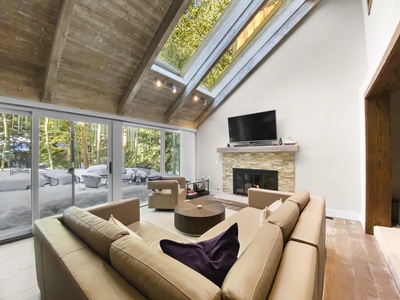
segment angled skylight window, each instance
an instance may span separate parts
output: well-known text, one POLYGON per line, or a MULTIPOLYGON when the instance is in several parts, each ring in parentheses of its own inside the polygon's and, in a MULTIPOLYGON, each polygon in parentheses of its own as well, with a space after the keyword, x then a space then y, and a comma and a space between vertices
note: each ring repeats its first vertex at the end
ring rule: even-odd
POLYGON ((190 59, 211 29, 215 25, 222 14, 229 5, 232 0, 192 0, 184 14, 180 20, 158 56, 156 64, 175 74, 179 74, 190 59))
POLYGON ((264 29, 272 23, 273 17, 278 11, 282 11, 293 0, 272 0, 267 3, 256 15, 238 37, 208 74, 200 85, 210 90, 214 87, 216 83, 225 71, 246 47, 261 29, 264 29))

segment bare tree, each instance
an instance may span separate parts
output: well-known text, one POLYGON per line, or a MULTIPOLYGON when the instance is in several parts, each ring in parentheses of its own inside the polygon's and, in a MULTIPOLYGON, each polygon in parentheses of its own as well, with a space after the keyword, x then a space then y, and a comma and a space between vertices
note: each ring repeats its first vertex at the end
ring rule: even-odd
POLYGON ((89 166, 88 155, 86 138, 86 134, 85 123, 81 122, 79 123, 81 130, 81 139, 82 157, 85 169, 87 169, 89 166))
POLYGON ((3 124, 4 136, 2 156, 1 165, 1 169, 4 170, 5 166, 5 160, 7 151, 8 143, 8 130, 6 118, 5 113, 2 113, 3 124))

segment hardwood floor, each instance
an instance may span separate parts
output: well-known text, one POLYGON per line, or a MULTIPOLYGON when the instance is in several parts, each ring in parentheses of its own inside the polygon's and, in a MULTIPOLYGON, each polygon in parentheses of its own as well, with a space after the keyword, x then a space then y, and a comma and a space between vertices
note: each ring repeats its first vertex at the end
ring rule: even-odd
POLYGON ((390 300, 400 299, 400 295, 382 254, 374 236, 364 234, 362 226, 360 222, 336 218, 333 220, 327 219, 326 228, 327 232, 326 241, 327 255, 325 275, 325 283, 324 300, 349 299, 373 299, 390 300))
MULTIPOLYGON (((377 299, 388 300, 400 299, 399 293, 374 236, 364 234, 362 227, 359 222, 336 218, 333 220, 327 219, 327 235, 326 239, 327 255, 324 300, 364 299, 377 299)), ((40 294, 36 282, 33 247, 33 237, 20 241, 0 246, 0 299, 13 300, 40 300, 40 294)))

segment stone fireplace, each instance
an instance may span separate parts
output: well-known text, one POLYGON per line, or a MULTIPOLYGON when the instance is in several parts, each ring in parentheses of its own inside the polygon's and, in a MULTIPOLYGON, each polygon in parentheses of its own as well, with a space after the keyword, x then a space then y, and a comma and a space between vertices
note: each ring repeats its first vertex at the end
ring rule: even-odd
POLYGON ((274 170, 249 169, 237 168, 233 168, 233 194, 242 195, 247 196, 249 188, 258 188, 274 190, 278 190, 278 171, 274 170))
POLYGON ((233 169, 235 168, 255 170, 277 171, 277 190, 281 191, 294 192, 295 186, 295 153, 299 151, 298 144, 294 145, 270 146, 236 147, 232 147, 218 148, 216 152, 221 153, 222 159, 223 185, 223 192, 229 194, 234 194, 233 179, 233 169))

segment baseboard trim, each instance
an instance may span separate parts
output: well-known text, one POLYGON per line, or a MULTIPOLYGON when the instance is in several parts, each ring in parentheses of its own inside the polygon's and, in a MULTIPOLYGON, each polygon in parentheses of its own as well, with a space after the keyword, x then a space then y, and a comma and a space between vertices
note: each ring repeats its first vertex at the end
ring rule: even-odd
POLYGON ((332 209, 326 209, 326 216, 328 217, 348 219, 351 220, 358 221, 362 222, 362 217, 361 213, 356 213, 345 211, 336 210, 332 209))

